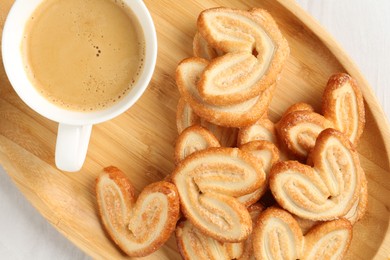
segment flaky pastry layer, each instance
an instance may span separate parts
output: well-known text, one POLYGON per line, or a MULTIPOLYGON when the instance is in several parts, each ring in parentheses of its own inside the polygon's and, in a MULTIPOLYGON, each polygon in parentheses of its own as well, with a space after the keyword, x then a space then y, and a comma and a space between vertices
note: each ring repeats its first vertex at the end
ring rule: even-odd
POLYGON ((265 178, 265 173, 255 158, 251 155, 236 148, 207 148, 209 149, 194 153, 181 162, 176 168, 172 175, 172 179, 178 189, 180 197, 183 213, 191 222, 195 226, 207 235, 224 242, 238 242, 242 241, 248 237, 251 231, 251 220, 248 212, 245 206, 236 199, 239 197, 251 193, 258 189, 264 184, 265 178))
POLYGON ((197 25, 199 33, 214 49, 219 50, 225 54, 211 60, 206 69, 202 75, 198 85, 199 92, 202 98, 207 102, 214 105, 231 105, 244 102, 249 99, 254 98, 270 86, 274 84, 289 54, 289 48, 286 40, 281 33, 276 23, 268 12, 262 9, 257 8, 247 11, 222 7, 220 8, 212 8, 204 11, 199 15, 197 25))
POLYGON ((271 170, 270 179, 270 188, 275 198, 280 205, 292 213, 300 217, 313 220, 329 220, 338 218, 344 216, 349 211, 359 198, 364 177, 364 173, 361 167, 358 155, 347 137, 339 131, 332 129, 326 129, 319 134, 314 147, 309 156, 308 160, 313 167, 294 161, 286 161, 277 163, 271 170))
POLYGON ((271 102, 275 86, 271 86, 255 97, 238 104, 226 106, 219 106, 210 104, 204 101, 200 95, 197 87, 197 83, 200 77, 208 63, 208 61, 204 59, 193 57, 181 61, 176 71, 176 81, 180 94, 189 104, 196 114, 208 121, 217 125, 229 127, 240 127, 250 125, 257 121, 268 109, 269 103, 271 102))
POLYGON ((194 125, 185 129, 179 136, 176 141, 174 159, 175 157, 175 163, 177 164, 191 154, 197 151, 204 150, 210 147, 220 147, 219 141, 217 139, 211 132, 204 128, 199 125, 194 125))
POLYGON ((315 226, 304 236, 297 222, 289 212, 276 207, 270 207, 260 214, 252 235, 253 239, 253 248, 256 259, 303 259, 307 260, 316 259, 342 259, 350 245, 352 237, 352 226, 348 220, 340 219, 321 223, 315 226))
POLYGON ((168 239, 175 228, 179 216, 180 206, 178 193, 175 186, 171 183, 162 181, 151 184, 144 188, 138 198, 135 198, 133 186, 124 174, 116 167, 111 166, 104 169, 103 173, 96 179, 96 195, 98 204, 99 214, 103 225, 113 241, 129 256, 146 256, 159 249, 168 239))

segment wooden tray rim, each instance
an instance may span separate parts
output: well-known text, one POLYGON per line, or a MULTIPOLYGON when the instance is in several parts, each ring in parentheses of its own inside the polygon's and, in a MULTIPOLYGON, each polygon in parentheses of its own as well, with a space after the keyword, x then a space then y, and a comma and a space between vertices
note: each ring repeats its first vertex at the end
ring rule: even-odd
MULTIPOLYGON (((376 125, 381 133, 389 163, 390 163, 390 158, 389 154, 390 148, 390 124, 384 112, 377 99, 373 90, 368 82, 361 73, 357 66, 341 46, 321 24, 293 0, 276 0, 276 2, 291 13, 295 18, 303 23, 329 50, 333 54, 348 73, 357 80, 358 84, 363 87, 361 89, 366 102, 370 108, 376 125)), ((91 256, 98 256, 90 250, 88 246, 79 242, 76 237, 66 232, 66 224, 59 221, 51 215, 46 213, 51 211, 51 209, 47 208, 46 204, 41 201, 39 197, 26 190, 22 186, 11 172, 15 172, 16 170, 10 161, 5 160, 0 162, 0 163, 11 178, 12 182, 16 185, 26 199, 37 209, 39 213, 63 235, 79 248, 87 254, 91 256), (24 195, 30 193, 28 197, 24 195)), ((377 259, 379 252, 385 253, 386 249, 384 248, 385 242, 390 242, 390 217, 388 223, 388 229, 382 243, 378 248, 377 254, 373 257, 377 259)))

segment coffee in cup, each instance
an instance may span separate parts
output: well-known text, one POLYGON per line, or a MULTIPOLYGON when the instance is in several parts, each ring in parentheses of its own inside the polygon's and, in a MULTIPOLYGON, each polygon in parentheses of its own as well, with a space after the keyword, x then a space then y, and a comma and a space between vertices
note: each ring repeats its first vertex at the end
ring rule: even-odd
POLYGON ((121 100, 129 91, 137 80, 143 66, 145 47, 143 33, 139 23, 129 7, 120 1, 108 0, 46 0, 41 3, 31 16, 26 25, 21 48, 26 71, 30 81, 43 97, 58 106, 68 109, 80 111, 91 111, 103 109, 121 100))
POLYGON ((112 119, 129 109, 141 96, 148 86, 154 71, 157 55, 157 38, 152 18, 143 1, 126 0, 19 0, 14 3, 5 22, 2 41, 2 53, 5 70, 12 85, 19 97, 32 109, 43 116, 59 123, 55 152, 55 163, 58 168, 65 171, 79 171, 84 163, 93 124, 99 123, 112 119))

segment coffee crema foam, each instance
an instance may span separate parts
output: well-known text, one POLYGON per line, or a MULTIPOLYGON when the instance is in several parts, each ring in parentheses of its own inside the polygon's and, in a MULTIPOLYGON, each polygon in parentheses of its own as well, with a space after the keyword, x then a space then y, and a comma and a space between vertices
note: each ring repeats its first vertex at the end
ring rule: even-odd
POLYGON ((83 111, 94 111, 104 109, 114 104, 125 97, 136 82, 143 69, 145 50, 144 36, 141 28, 133 13, 122 1, 100 0, 46 0, 36 9, 26 25, 24 38, 21 46, 23 54, 25 69, 32 83, 45 98, 56 105, 70 110, 83 111))

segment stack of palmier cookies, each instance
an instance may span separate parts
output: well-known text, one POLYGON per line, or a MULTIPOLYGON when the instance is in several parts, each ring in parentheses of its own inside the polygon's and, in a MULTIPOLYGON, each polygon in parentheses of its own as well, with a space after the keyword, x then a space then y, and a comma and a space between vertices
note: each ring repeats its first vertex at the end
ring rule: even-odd
POLYGON ((249 11, 245 11, 226 8, 214 8, 203 11, 198 17, 197 26, 198 31, 194 38, 193 45, 194 57, 183 60, 179 65, 176 72, 176 82, 181 96, 190 106, 196 114, 208 122, 221 126, 230 127, 240 127, 251 125, 267 112, 278 77, 289 54, 289 47, 286 39, 284 38, 270 14, 264 10, 255 8, 249 11))
POLYGON ((282 67, 289 54, 288 44, 270 14, 260 8, 247 11, 225 8, 214 8, 203 11, 199 16, 193 44, 194 57, 185 59, 179 63, 176 73, 176 81, 181 97, 178 104, 176 122, 179 135, 176 141, 174 159, 176 168, 165 180, 148 185, 136 200, 130 181, 115 167, 107 167, 95 183, 100 215, 104 226, 115 243, 129 256, 144 256, 156 251, 174 232, 180 253, 184 259, 315 259, 319 258, 340 259, 346 254, 352 238, 353 225, 363 217, 367 207, 367 181, 355 149, 365 124, 363 97, 356 83, 349 75, 342 73, 331 76, 323 94, 322 114, 316 113, 309 104, 299 103, 292 105, 284 114, 278 123, 274 123, 267 118, 268 107, 282 67))

